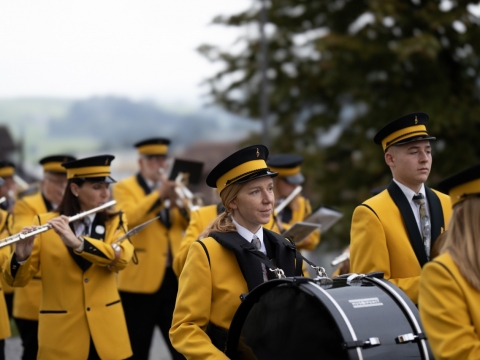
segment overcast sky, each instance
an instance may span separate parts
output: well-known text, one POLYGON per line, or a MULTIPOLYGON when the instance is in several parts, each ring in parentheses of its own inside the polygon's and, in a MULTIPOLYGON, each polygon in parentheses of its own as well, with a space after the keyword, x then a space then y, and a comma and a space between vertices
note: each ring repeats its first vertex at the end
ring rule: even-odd
POLYGON ((219 14, 231 14, 251 7, 254 0, 129 0, 53 0, 25 1, 2 1, 0 5, 0 98, 24 97, 29 96, 81 98, 97 95, 113 95, 126 96, 136 99, 154 99, 163 103, 201 105, 200 95, 207 90, 198 86, 201 81, 215 72, 215 67, 194 50, 202 43, 232 44, 240 33, 220 26, 209 25, 212 18, 219 14))

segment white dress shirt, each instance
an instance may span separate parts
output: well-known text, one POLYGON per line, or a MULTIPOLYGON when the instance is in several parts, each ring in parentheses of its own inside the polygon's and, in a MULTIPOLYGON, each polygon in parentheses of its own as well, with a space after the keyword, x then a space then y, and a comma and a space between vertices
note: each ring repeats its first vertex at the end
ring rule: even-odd
POLYGON ((263 228, 261 225, 259 229, 256 233, 253 233, 242 226, 236 222, 234 218, 232 216, 232 221, 233 223, 236 227, 238 233, 246 240, 250 243, 252 242, 253 238, 254 234, 255 235, 260 239, 261 245, 260 251, 266 254, 266 248, 264 244, 263 235, 263 228))

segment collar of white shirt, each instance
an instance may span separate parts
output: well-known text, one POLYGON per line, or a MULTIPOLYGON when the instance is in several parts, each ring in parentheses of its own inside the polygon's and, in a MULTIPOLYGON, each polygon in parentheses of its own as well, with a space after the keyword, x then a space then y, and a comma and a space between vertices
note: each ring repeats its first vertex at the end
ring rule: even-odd
MULTIPOLYGON (((398 180, 393 179, 395 182, 400 188, 408 200, 413 203, 413 196, 418 195, 412 190, 406 186, 397 181, 398 180)), ((426 198, 426 196, 424 184, 422 184, 419 194, 421 193, 424 197, 425 200, 426 198)))
MULTIPOLYGON (((75 226, 75 230, 76 236, 79 236, 83 234, 84 232, 85 225, 83 219, 79 219, 81 220, 76 221, 75 226)), ((91 214, 86 217, 88 217, 90 221, 90 226, 89 224, 90 229, 89 229, 88 233, 91 233, 91 228, 96 214, 91 214)))
POLYGON ((266 254, 266 250, 263 239, 263 228, 261 225, 259 229, 255 234, 250 231, 244 227, 242 226, 232 217, 232 221, 233 223, 236 227, 238 233, 246 240, 251 243, 253 239, 254 234, 255 235, 259 238, 261 242, 261 246, 260 250, 266 254))

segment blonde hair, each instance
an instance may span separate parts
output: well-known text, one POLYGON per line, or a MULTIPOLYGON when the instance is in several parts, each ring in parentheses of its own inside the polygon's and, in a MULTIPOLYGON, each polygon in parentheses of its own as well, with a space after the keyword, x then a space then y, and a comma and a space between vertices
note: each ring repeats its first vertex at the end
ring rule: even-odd
POLYGON ((233 184, 227 187, 220 193, 220 197, 223 205, 225 207, 225 211, 221 214, 200 234, 199 238, 202 239, 208 237, 211 232, 229 232, 236 231, 236 228, 232 221, 232 212, 230 206, 231 202, 234 201, 240 191, 245 184, 244 183, 240 184, 233 184))
POLYGON ((471 286, 480 291, 480 201, 480 197, 470 197, 455 206, 447 234, 447 238, 444 246, 441 252, 448 252, 458 267, 461 273, 471 286))

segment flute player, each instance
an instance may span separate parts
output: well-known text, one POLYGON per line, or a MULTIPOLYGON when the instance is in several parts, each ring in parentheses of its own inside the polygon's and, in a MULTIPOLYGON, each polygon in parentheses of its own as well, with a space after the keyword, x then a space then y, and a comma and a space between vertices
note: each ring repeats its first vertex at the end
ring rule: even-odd
MULTIPOLYGON (((41 233, 36 238, 30 237, 16 243, 16 249, 4 267, 4 277, 11 286, 24 286, 41 269, 43 290, 38 329, 39 346, 38 359, 125 359, 132 355, 125 319, 117 287, 116 272, 125 268, 133 255, 133 245, 128 241, 112 246, 113 242, 128 230, 124 214, 102 211, 89 215, 80 220, 70 223, 68 216, 94 209, 108 202, 110 195, 109 184, 115 181, 110 177, 110 165, 114 157, 110 155, 102 155, 69 162, 62 164, 67 170, 67 189, 61 202, 56 211, 34 217, 34 225, 50 224, 54 230, 41 233)), ((27 227, 23 231, 31 230, 27 227)))

